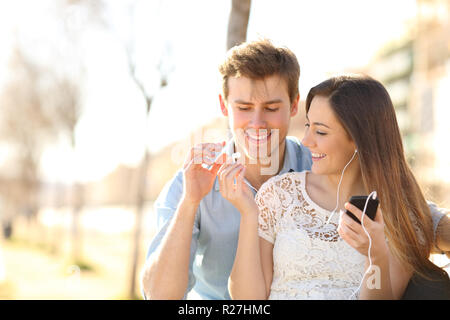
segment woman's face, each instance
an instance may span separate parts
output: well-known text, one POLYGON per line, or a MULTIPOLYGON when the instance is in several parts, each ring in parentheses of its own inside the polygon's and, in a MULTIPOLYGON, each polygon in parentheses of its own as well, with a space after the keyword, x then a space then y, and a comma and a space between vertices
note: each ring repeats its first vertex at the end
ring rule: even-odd
POLYGON ((307 120, 305 134, 302 143, 311 150, 313 163, 311 170, 313 173, 323 175, 332 175, 336 174, 340 175, 347 163, 351 160, 356 148, 354 143, 349 136, 340 122, 335 115, 331 107, 327 97, 319 96, 315 96, 312 101, 308 112, 306 116, 307 120))

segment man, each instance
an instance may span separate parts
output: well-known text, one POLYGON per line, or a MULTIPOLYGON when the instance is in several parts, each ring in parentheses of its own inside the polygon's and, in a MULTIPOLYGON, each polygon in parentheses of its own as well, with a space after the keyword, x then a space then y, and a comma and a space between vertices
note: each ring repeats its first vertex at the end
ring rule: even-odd
MULTIPOLYGON (((296 57, 289 49, 276 47, 267 40, 259 40, 232 48, 219 69, 223 80, 222 95, 218 95, 222 113, 228 117, 233 139, 226 144, 200 144, 192 149, 183 167, 164 188, 155 204, 159 230, 151 243, 142 275, 142 284, 145 298, 154 299, 182 299, 192 288, 204 299, 230 299, 227 287, 228 278, 232 269, 238 241, 240 214, 234 206, 222 197, 216 175, 224 161, 230 161, 232 154, 239 152, 245 165, 245 180, 251 187, 253 193, 272 176, 290 171, 310 170, 311 164, 311 154, 297 139, 287 136, 290 119, 297 113, 299 100, 298 83, 300 70, 296 57), (223 147, 224 155, 217 157, 215 152, 221 152, 223 147)), ((442 214, 436 213, 437 218, 441 218, 442 214)))

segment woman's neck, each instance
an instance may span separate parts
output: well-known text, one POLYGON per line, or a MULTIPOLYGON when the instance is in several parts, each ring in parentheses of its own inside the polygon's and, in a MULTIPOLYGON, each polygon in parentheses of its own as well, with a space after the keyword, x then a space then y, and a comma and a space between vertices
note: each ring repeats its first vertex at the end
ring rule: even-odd
POLYGON ((366 194, 366 192, 362 177, 360 172, 360 168, 358 164, 353 164, 348 167, 345 171, 342 177, 342 172, 338 174, 326 175, 321 175, 319 179, 323 189, 329 194, 334 196, 335 198, 339 197, 338 206, 338 210, 343 208, 345 203, 349 200, 351 196, 356 195, 362 195, 366 194))

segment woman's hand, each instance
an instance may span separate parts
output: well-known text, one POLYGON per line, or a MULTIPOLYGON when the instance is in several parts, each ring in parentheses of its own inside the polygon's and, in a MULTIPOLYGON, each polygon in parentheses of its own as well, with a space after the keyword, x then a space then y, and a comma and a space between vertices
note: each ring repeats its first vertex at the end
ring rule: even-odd
MULTIPOLYGON (((353 248, 363 255, 368 256, 369 243, 369 239, 361 224, 360 224, 355 221, 348 215, 345 212, 341 211, 338 228, 337 230, 342 239, 343 239, 353 248)), ((388 247, 385 240, 384 229, 384 223, 381 209, 379 207, 374 220, 371 220, 369 217, 365 216, 363 221, 365 229, 366 229, 372 240, 371 253, 371 258, 378 257, 386 257, 388 254, 388 247)), ((363 213, 360 209, 350 203, 347 202, 344 207, 353 214, 361 221, 363 213)))
POLYGON ((258 210, 253 194, 251 190, 244 180, 245 171, 245 167, 239 163, 233 164, 223 164, 217 173, 219 182, 220 191, 223 197, 229 201, 240 211, 241 215, 251 211, 258 210))

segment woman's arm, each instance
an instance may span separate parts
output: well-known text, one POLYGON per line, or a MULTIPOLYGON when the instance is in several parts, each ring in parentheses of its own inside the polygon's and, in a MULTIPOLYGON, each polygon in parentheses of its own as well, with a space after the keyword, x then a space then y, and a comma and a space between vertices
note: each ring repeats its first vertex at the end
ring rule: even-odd
POLYGON ((260 240, 258 234, 258 213, 257 208, 241 216, 238 246, 234 263, 228 283, 229 292, 232 299, 246 300, 251 299, 255 299, 262 300, 267 299, 267 292, 263 269, 261 255, 261 250, 264 246, 260 247, 260 240))
POLYGON ((273 278, 273 244, 270 242, 260 237, 260 243, 261 261, 262 269, 264 277, 266 292, 266 300, 270 294, 270 290, 273 278))
MULTIPOLYGON (((384 236, 384 224, 381 209, 378 209, 374 222, 369 218, 365 217, 364 221, 364 225, 371 238, 371 250, 370 257, 372 261, 371 269, 365 275, 362 281, 361 289, 359 299, 400 299, 413 273, 405 269, 391 253, 384 236)), ((366 256, 365 271, 369 266, 369 239, 362 226, 349 217, 347 214, 343 213, 340 220, 338 231, 342 238, 360 253, 366 256)), ((361 221, 362 217, 362 212, 356 207, 349 203, 346 203, 345 208, 350 211, 361 221)))
POLYGON ((267 299, 266 290, 264 277, 261 263, 260 246, 258 232, 258 218, 259 210, 251 191, 244 181, 245 167, 237 162, 236 164, 224 164, 218 172, 220 191, 223 197, 232 203, 239 211, 241 215, 238 244, 235 259, 228 283, 229 291, 232 299, 267 299))

